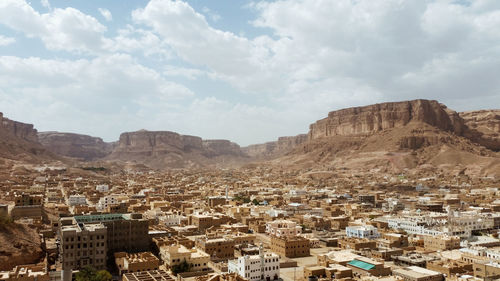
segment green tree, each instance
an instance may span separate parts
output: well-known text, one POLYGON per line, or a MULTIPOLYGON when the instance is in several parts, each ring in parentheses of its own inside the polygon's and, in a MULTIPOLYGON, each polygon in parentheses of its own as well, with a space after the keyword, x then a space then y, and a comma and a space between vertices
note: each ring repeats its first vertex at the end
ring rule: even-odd
POLYGON ((75 276, 75 280, 78 281, 110 281, 112 280, 112 276, 109 272, 105 270, 101 270, 97 271, 93 267, 87 266, 86 266, 78 272, 75 276))

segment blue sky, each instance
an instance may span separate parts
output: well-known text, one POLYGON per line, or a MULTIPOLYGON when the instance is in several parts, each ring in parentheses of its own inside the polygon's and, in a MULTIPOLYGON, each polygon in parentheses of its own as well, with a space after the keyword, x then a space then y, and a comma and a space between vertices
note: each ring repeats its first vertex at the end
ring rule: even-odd
POLYGON ((500 82, 497 76, 500 70, 500 2, 493 0, 464 1, 430 0, 306 0, 256 1, 214 0, 181 1, 161 0, 142 1, 108 0, 1 0, 0 5, 0 110, 9 118, 34 124, 39 131, 54 130, 87 134, 101 137, 107 141, 117 140, 121 132, 143 129, 172 131, 200 136, 207 139, 229 139, 243 145, 273 140, 280 136, 307 133, 309 123, 326 116, 329 111, 346 107, 419 98, 436 99, 459 111, 499 107, 500 101, 500 82))

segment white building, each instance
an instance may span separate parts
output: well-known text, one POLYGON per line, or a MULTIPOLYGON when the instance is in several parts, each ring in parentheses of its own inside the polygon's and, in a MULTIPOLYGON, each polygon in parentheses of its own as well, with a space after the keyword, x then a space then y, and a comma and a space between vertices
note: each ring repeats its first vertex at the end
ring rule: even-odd
POLYGON ((161 225, 170 226, 180 226, 182 221, 187 221, 187 218, 181 215, 177 214, 166 214, 166 215, 158 217, 159 222, 161 225))
POLYGON ((108 192, 109 190, 109 186, 106 184, 101 184, 96 186, 96 191, 103 192, 108 192))
POLYGON ((268 222, 266 225, 266 232, 268 235, 272 235, 278 237, 295 237, 300 234, 302 233, 302 227, 297 225, 296 222, 291 221, 287 220, 275 220, 277 221, 268 222))
POLYGON ((231 273, 236 272, 241 276, 251 281, 259 281, 266 280, 264 281, 276 280, 279 278, 280 274, 279 256, 274 253, 264 253, 261 245, 259 255, 246 256, 240 257, 235 260, 228 260, 228 271, 231 273))
POLYGON ((128 197, 121 194, 113 194, 111 195, 105 196, 100 198, 98 203, 97 205, 97 209, 100 210, 104 210, 108 208, 108 206, 113 205, 115 205, 121 203, 121 201, 127 198, 128 197))
POLYGON ((365 238, 370 239, 374 239, 379 237, 378 229, 375 227, 370 225, 367 225, 363 226, 350 226, 346 227, 346 233, 347 237, 365 238))
POLYGON ((87 205, 87 201, 85 196, 83 195, 70 195, 68 199, 68 202, 69 206, 86 205, 87 205))

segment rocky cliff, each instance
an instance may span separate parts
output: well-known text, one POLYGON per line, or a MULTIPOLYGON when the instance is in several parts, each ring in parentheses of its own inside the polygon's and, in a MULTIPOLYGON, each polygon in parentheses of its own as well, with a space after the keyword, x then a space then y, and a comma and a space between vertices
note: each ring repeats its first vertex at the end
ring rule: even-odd
POLYGON ((500 110, 481 110, 477 111, 472 111, 459 113, 460 116, 464 121, 468 129, 466 134, 468 138, 486 147, 495 151, 500 151, 500 110))
POLYGON ((94 160, 105 157, 111 153, 114 147, 115 143, 110 143, 104 142, 101 138, 78 134, 71 133, 51 132, 41 132, 37 134, 39 142, 50 151, 60 155, 82 159, 87 161, 94 160))
POLYGON ((2 113, 0 113, 0 158, 7 158, 15 161, 38 162, 42 160, 55 159, 55 155, 49 152, 38 142, 37 131, 32 124, 28 124, 16 121, 14 121, 4 117, 2 113))
POLYGON ((252 157, 257 158, 270 158, 279 156, 285 154, 289 152, 299 145, 307 141, 308 137, 306 134, 299 134, 301 135, 293 136, 279 137, 277 141, 267 142, 267 143, 251 145, 246 147, 242 148, 243 152, 252 157))
POLYGON ((37 131, 32 124, 28 124, 8 119, 3 116, 3 113, 0 112, 0 128, 6 133, 8 133, 14 136, 27 141, 36 142, 38 141, 37 136, 37 131))
POLYGON ((327 117, 311 124, 307 140, 288 153, 272 160, 275 164, 303 168, 321 167, 323 169, 342 169, 364 172, 372 170, 400 172, 411 171, 417 172, 427 167, 430 172, 441 170, 447 172, 460 170, 474 176, 500 177, 500 156, 496 151, 500 150, 499 139, 500 123, 499 110, 458 113, 435 101, 429 100, 413 100, 409 101, 384 103, 346 109, 330 112, 327 117))
POLYGON ((464 125, 462 120, 456 112, 449 110, 443 105, 436 101, 426 100, 411 100, 413 101, 394 102, 377 104, 361 107, 354 107, 330 112, 327 117, 311 124, 308 136, 310 140, 324 137, 337 136, 368 135, 387 129, 402 127, 411 122, 422 122, 446 131, 453 132, 461 136, 464 129, 464 125))
POLYGON ((221 156, 225 160, 231 160, 226 158, 245 156, 238 145, 226 140, 202 140, 202 138, 196 136, 182 135, 174 132, 164 131, 153 131, 139 130, 141 131, 122 133, 117 145, 108 158, 113 160, 132 161, 140 162, 155 168, 175 168, 198 167, 215 164, 221 156))

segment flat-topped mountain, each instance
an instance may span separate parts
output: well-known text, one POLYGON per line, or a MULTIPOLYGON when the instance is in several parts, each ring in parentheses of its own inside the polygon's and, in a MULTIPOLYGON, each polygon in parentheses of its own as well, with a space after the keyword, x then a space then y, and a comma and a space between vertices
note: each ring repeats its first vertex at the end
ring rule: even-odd
POLYGON ((38 141, 49 150, 57 154, 69 157, 77 158, 88 161, 105 157, 111 153, 116 143, 109 143, 105 142, 100 138, 86 135, 71 133, 55 132, 38 132, 38 141))
POLYGON ((305 134, 302 134, 295 136, 279 137, 277 141, 267 142, 268 143, 250 145, 242 148, 243 152, 252 157, 259 159, 268 159, 277 157, 285 154, 293 149, 297 146, 307 141, 309 135, 305 134))
POLYGON ((200 137, 180 134, 168 131, 150 131, 144 130, 122 133, 117 142, 108 143, 99 138, 78 134, 51 132, 37 133, 33 126, 1 117, 0 157, 29 159, 43 157, 51 158, 49 151, 65 156, 88 161, 103 161, 144 165, 158 169, 179 168, 232 167, 251 162, 265 161, 285 167, 333 169, 339 168, 366 171, 374 170, 399 172, 408 171, 417 172, 425 170, 430 174, 438 171, 466 173, 477 176, 500 176, 500 110, 483 110, 458 113, 435 100, 419 100, 391 102, 331 111, 326 117, 311 124, 308 133, 289 137, 280 137, 275 141, 242 147, 228 140, 205 140, 200 137))
POLYGON ((402 172, 406 170, 415 172, 425 168, 430 173, 441 170, 462 172, 477 176, 500 176, 500 156, 498 152, 498 116, 496 111, 465 113, 460 114, 435 101, 427 100, 414 100, 412 101, 394 102, 344 109, 330 112, 327 117, 311 124, 307 140, 273 161, 274 164, 302 167, 312 167, 317 166, 369 171, 376 170, 402 172))
POLYGON ((121 133, 116 149, 106 158, 110 160, 133 161, 141 163, 157 168, 163 168, 168 167, 173 168, 202 167, 210 165, 214 165, 225 162, 228 164, 246 157, 238 145, 227 140, 205 140, 196 136, 182 135, 174 132, 166 131, 155 131, 139 130, 141 131, 121 133))
POLYGON ((428 100, 411 100, 413 101, 394 102, 377 104, 366 106, 349 108, 330 112, 326 118, 317 121, 310 125, 309 138, 311 140, 323 137, 361 135, 372 134, 383 130, 402 127, 411 122, 420 122, 428 124, 442 130, 452 132, 459 135, 464 131, 464 123, 457 113, 448 109, 443 105, 436 101, 428 100))

